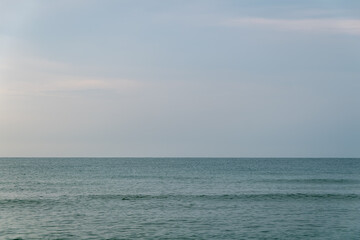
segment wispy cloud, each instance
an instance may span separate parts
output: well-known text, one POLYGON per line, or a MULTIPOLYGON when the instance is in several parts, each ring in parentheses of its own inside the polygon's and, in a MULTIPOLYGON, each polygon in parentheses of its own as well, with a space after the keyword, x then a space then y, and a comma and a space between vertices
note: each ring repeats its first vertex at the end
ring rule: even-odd
POLYGON ((81 77, 67 76, 49 76, 45 78, 52 78, 49 82, 45 79, 37 79, 37 81, 20 81, 8 83, 0 89, 0 92, 7 95, 56 95, 76 92, 97 91, 109 91, 113 92, 122 93, 132 91, 142 85, 135 81, 124 79, 102 79, 81 77))
POLYGON ((323 33, 335 33, 356 35, 360 35, 360 19, 280 19, 258 18, 234 18, 234 19, 225 20, 224 24, 228 26, 251 27, 261 27, 281 30, 294 31, 314 32, 323 33))
POLYGON ((102 91, 123 92, 121 93, 132 91, 142 86, 141 82, 139 81, 123 78, 106 78, 90 76, 85 74, 82 74, 72 67, 64 63, 36 58, 15 58, 0 62, 0 93, 7 95, 52 95, 62 93, 66 93, 86 91, 102 91))

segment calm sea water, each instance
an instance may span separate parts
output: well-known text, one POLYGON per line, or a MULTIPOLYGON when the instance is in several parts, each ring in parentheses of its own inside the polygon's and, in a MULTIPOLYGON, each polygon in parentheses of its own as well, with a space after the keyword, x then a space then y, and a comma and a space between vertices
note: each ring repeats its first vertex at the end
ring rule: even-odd
POLYGON ((0 239, 360 239, 360 159, 254 159, 146 158, 142 159, 126 158, 0 158, 0 239))

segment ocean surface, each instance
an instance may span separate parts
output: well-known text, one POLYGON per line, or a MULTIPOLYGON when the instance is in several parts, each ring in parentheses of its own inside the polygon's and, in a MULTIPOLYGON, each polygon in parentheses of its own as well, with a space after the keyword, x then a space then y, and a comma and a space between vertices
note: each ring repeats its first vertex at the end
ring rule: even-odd
POLYGON ((360 159, 301 159, 189 158, 0 158, 0 239, 222 239, 360 239, 360 159))

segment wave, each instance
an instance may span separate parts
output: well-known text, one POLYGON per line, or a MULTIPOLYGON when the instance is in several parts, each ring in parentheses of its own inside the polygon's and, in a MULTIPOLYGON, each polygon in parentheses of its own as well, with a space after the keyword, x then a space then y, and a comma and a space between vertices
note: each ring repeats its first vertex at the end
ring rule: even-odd
POLYGON ((322 194, 310 193, 261 193, 259 194, 221 194, 217 195, 213 194, 189 195, 173 194, 162 194, 158 195, 144 194, 108 194, 90 195, 68 196, 63 196, 59 199, 42 198, 38 199, 0 199, 0 207, 11 206, 31 206, 53 204, 66 204, 81 201, 90 201, 94 200, 101 201, 109 201, 113 200, 118 201, 139 201, 144 200, 161 201, 165 200, 170 201, 232 201, 236 200, 241 201, 266 201, 275 200, 280 201, 287 200, 360 200, 360 194, 344 194, 326 193, 322 194))
POLYGON ((360 199, 360 194, 337 194, 327 193, 323 194, 303 193, 266 193, 262 194, 227 194, 215 195, 211 194, 207 195, 185 195, 167 194, 157 195, 135 194, 120 195, 115 194, 93 195, 86 196, 91 199, 111 200, 113 199, 124 200, 151 200, 155 199, 188 200, 278 200, 301 199, 344 199, 342 200, 351 199, 360 199))
POLYGON ((359 184, 360 182, 360 180, 352 179, 334 179, 318 178, 315 178, 311 179, 281 179, 265 180, 261 181, 263 182, 282 183, 292 183, 296 184, 300 183, 309 184, 359 184))
POLYGON ((40 204, 45 203, 43 202, 48 200, 42 199, 0 199, 0 206, 3 205, 14 204, 25 205, 32 204, 30 205, 36 204, 40 204))

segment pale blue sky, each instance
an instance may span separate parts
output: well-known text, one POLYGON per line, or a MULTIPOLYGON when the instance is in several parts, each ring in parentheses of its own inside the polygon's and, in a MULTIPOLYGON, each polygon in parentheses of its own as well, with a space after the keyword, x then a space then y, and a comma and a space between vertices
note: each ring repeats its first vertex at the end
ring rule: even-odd
POLYGON ((360 157, 360 1, 333 0, 309 1, 228 0, 180 1, 129 1, 34 1, 28 0, 18 1, 2 0, 0 4, 0 156, 190 156, 269 157, 360 157))

